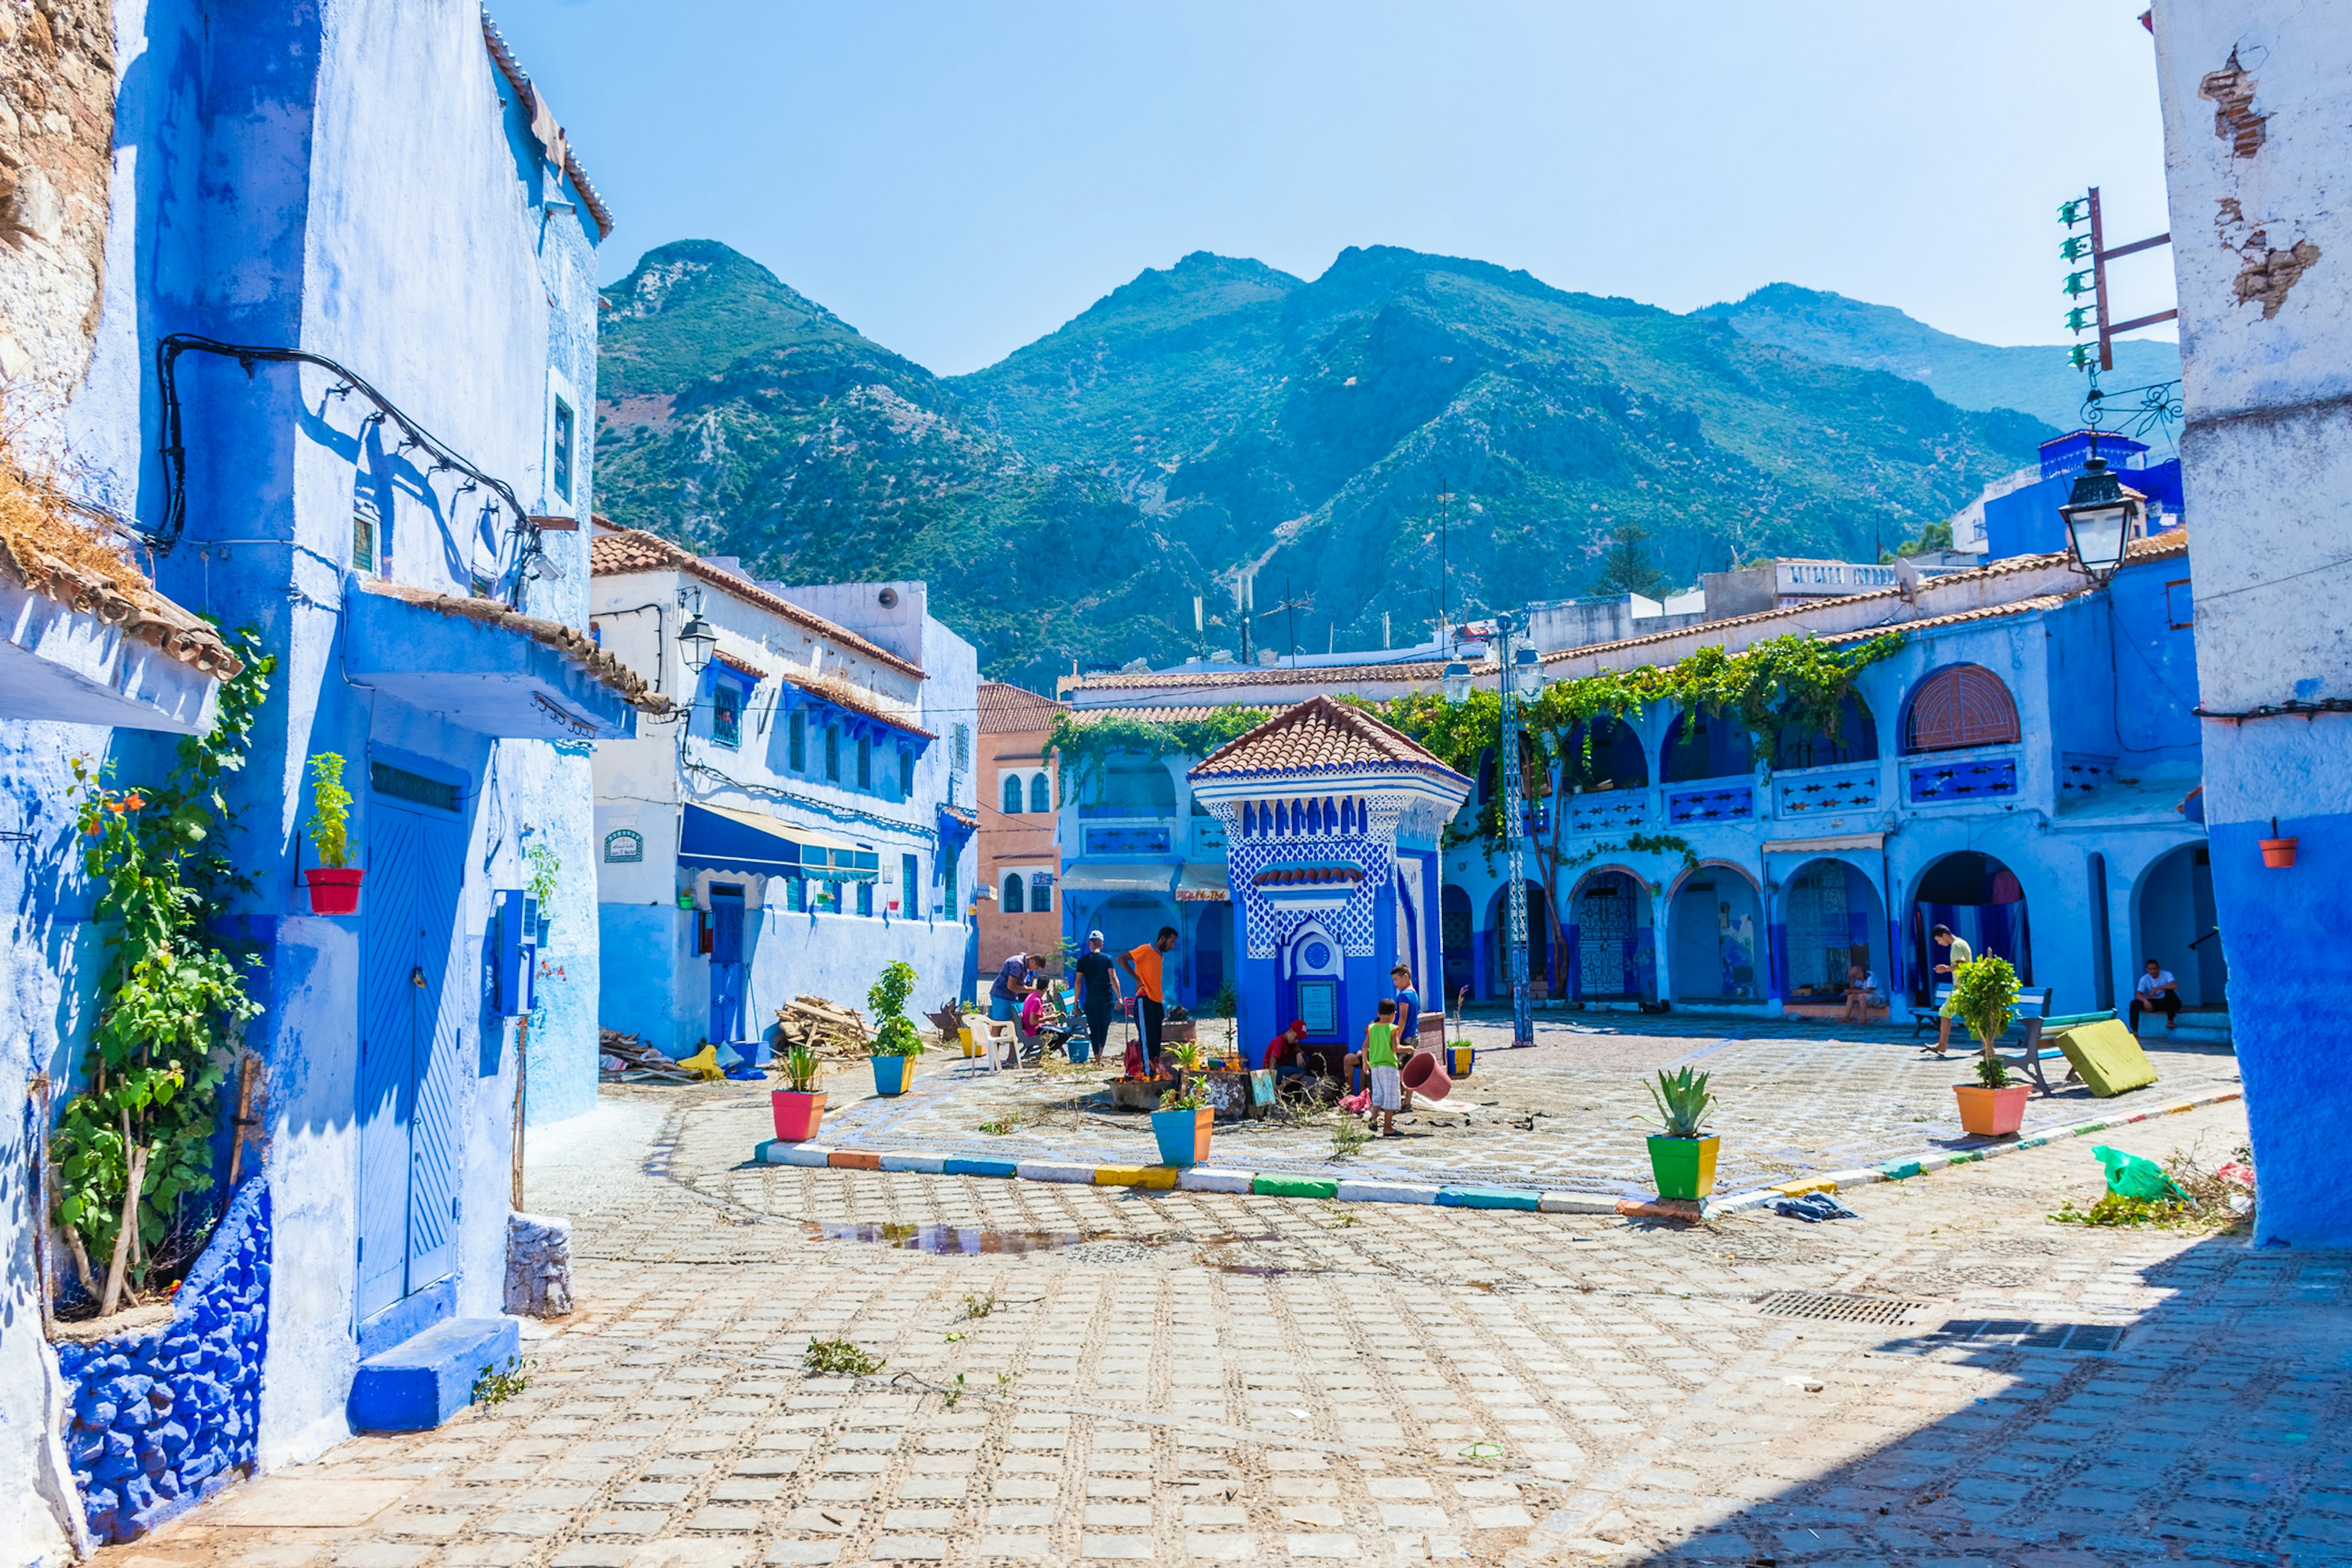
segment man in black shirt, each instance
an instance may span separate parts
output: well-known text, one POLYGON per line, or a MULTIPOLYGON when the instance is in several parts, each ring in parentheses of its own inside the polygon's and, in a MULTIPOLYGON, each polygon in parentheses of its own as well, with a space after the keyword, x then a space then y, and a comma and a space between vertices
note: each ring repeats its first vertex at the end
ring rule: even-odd
POLYGON ((1098 929, 1088 933, 1086 950, 1075 965, 1080 1007, 1085 1016, 1094 1055, 1098 1060, 1104 1051, 1111 1022, 1121 998, 1114 963, 1103 952, 1104 934, 1098 929))

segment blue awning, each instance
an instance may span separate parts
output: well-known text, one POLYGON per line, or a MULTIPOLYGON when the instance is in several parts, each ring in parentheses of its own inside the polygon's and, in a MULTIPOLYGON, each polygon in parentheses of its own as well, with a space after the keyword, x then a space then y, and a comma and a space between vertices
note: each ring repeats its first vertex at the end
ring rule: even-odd
POLYGON ((880 858, 874 848, 763 814, 731 808, 689 804, 685 808, 678 858, 681 865, 749 874, 797 876, 834 881, 877 881, 880 858))

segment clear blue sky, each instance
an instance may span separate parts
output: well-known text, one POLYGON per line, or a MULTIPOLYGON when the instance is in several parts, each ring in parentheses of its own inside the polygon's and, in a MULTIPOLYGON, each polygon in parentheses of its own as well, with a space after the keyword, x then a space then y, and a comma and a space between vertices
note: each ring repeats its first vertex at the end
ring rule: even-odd
MULTIPOLYGON (((1058 325, 1136 273, 1202 247, 1317 276, 1346 245, 1388 243, 1524 268, 1552 284, 1688 310, 1782 279, 1895 305, 1943 330, 2001 344, 2062 340, 2055 203, 2093 182, 2103 185, 2112 244, 2166 227, 2151 39, 2135 20, 2146 0, 2017 0, 1629 4, 1235 0, 494 0, 493 15, 553 105, 621 226, 604 249, 608 280, 653 245, 712 237, 740 249, 879 342, 943 374, 977 368, 1058 325)), ((2171 303, 2168 260, 2119 263, 2120 303, 2133 313, 2171 303)))

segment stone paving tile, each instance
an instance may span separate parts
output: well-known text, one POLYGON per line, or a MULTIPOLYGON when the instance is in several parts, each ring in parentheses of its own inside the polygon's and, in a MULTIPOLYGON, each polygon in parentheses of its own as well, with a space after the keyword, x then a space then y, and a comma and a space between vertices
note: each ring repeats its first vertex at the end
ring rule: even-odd
MULTIPOLYGON (((1598 1017, 1591 1022, 1541 1021, 1535 1048, 1507 1051, 1507 1029, 1484 1021, 1467 1026, 1481 1047, 1476 1071, 1443 1101, 1400 1117, 1400 1139, 1378 1141, 1342 1163, 1333 1162, 1332 1112, 1304 1120, 1220 1123, 1214 1135, 1213 1163, 1369 1179, 1458 1179, 1619 1194, 1652 1191, 1642 1123, 1654 1116, 1645 1080, 1654 1068, 1695 1064, 1714 1074, 1724 1142, 1717 1190, 1731 1193, 1803 1175, 1981 1146, 1960 1131, 1950 1086, 1966 1076, 1965 1049, 1938 1060, 1903 1029, 1862 1029, 1778 1020, 1687 1019, 1688 1035, 1635 1035, 1598 1017)), ((912 1093, 883 1100, 851 1073, 835 1074, 823 1140, 844 1146, 995 1159, 1051 1159, 1098 1164, 1150 1164, 1158 1157, 1144 1117, 1109 1109, 1107 1070, 1098 1064, 990 1072, 982 1062, 927 1058, 912 1093)), ((2235 1058, 2223 1050, 2157 1038, 2147 1042, 2160 1083, 2118 1107, 2194 1097, 2238 1084, 2235 1058)), ((2078 1084, 2029 1101, 2026 1133, 2095 1117, 2105 1106, 2078 1084)), ((762 1096, 752 1142, 767 1136, 762 1096)))
MULTIPOLYGON (((1701 1226, 740 1166, 747 1117, 728 1096, 621 1097, 592 1121, 593 1151, 535 1139, 532 1199, 575 1214, 581 1310, 528 1340, 529 1390, 429 1434, 350 1442, 320 1462, 353 1477, 414 1476, 408 1496, 369 1525, 297 1542, 206 1523, 205 1509, 99 1562, 179 1564, 394 1561, 422 1568, 501 1563, 667 1568, 806 1563, 1401 1562, 1782 1563, 2340 1562, 2352 1520, 2352 1386, 2339 1344, 2348 1272, 2341 1255, 2252 1253, 2236 1239, 2056 1227, 2042 1215, 2099 1184, 2085 1150, 2064 1145, 1853 1195, 1861 1220, 1812 1227, 1764 1215, 1701 1226), (2114 1354, 1937 1341, 1937 1323, 1957 1312, 2131 1324, 2114 1354), (1777 1289, 1892 1292, 1935 1303, 1917 1323, 1882 1331, 1760 1315, 1756 1299, 1777 1289), (817 1221, 1088 1237, 1048 1251, 937 1254, 884 1241, 824 1240, 817 1221), (804 1376, 801 1348, 841 1334, 888 1362, 869 1380, 804 1376)), ((2235 1106, 2110 1133, 2116 1145, 2154 1156, 2200 1139, 2217 1160, 2243 1134, 2235 1106)))

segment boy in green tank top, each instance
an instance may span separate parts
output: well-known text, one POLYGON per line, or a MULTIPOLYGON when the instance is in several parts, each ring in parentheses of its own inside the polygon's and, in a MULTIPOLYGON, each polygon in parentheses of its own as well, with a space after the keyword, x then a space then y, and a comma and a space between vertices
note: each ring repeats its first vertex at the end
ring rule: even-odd
POLYGON ((1383 1000, 1378 1005, 1376 1020, 1367 1026, 1363 1045, 1363 1059, 1370 1078, 1370 1107, 1381 1113, 1382 1137, 1397 1136, 1393 1127, 1394 1116, 1402 1102, 1401 1078, 1395 1042, 1397 1007, 1394 1000, 1383 1000))

